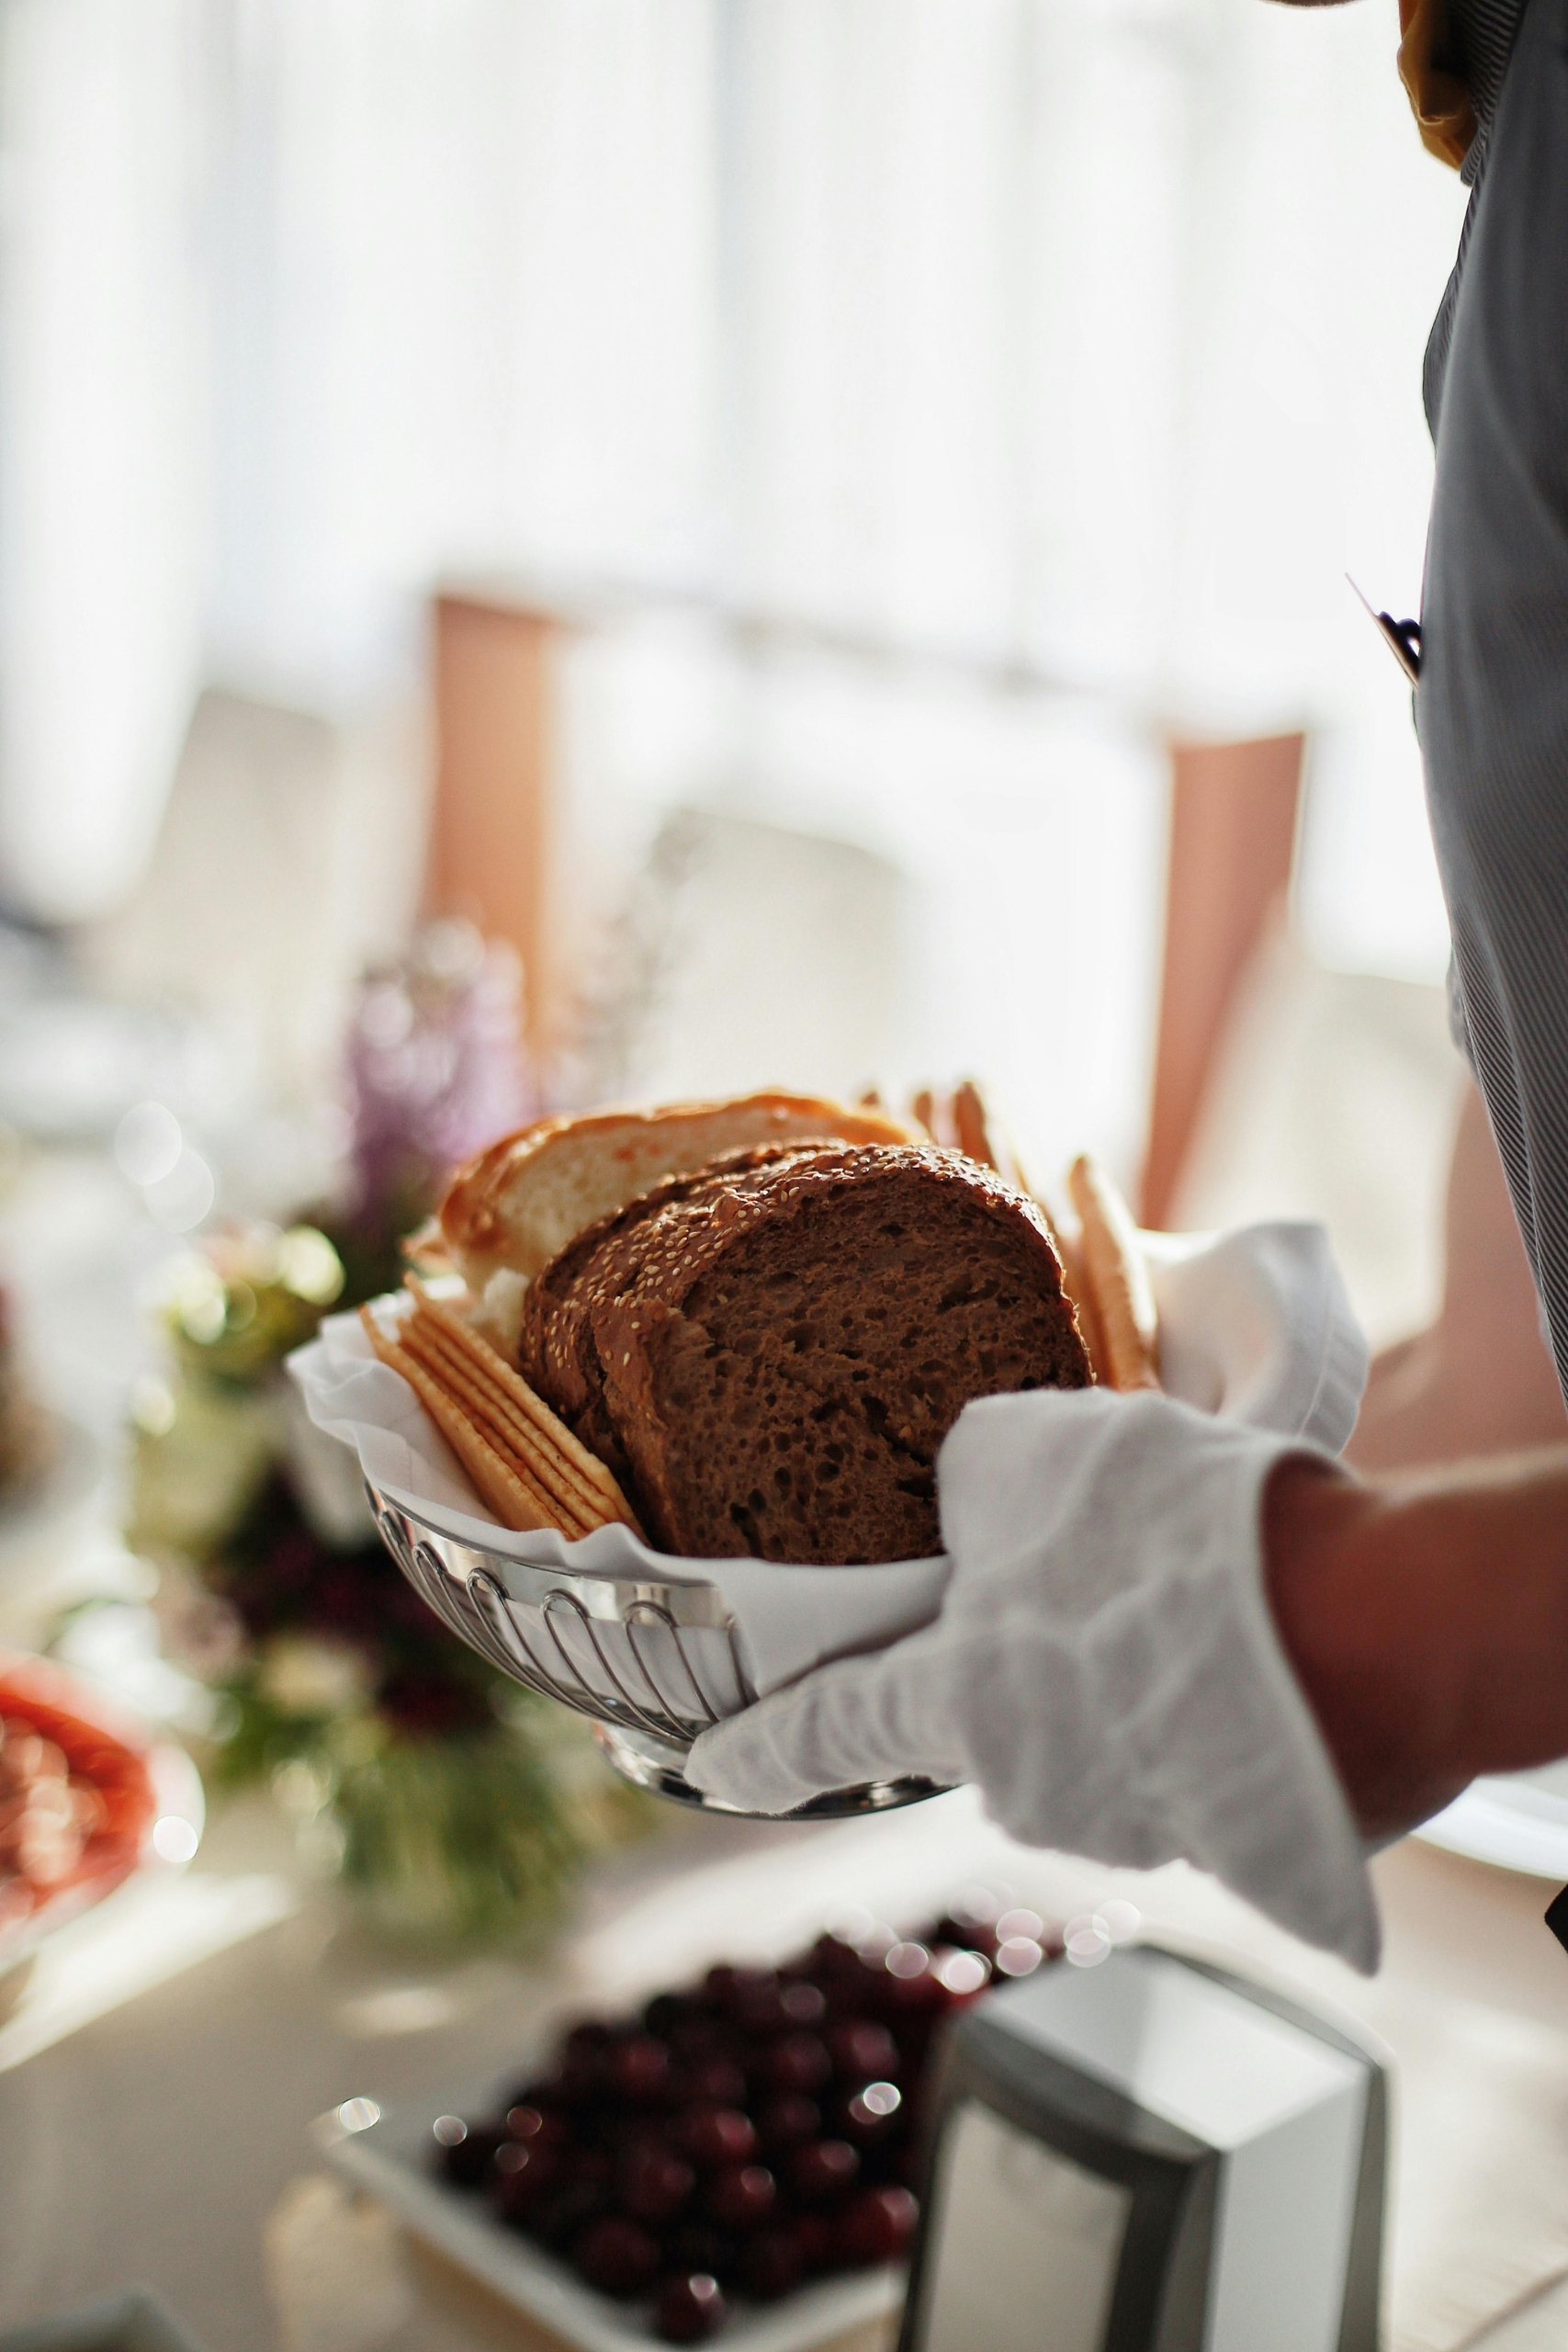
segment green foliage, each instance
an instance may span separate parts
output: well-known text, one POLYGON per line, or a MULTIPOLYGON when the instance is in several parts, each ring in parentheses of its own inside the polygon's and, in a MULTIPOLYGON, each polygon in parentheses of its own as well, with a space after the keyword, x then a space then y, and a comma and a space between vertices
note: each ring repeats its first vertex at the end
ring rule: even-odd
POLYGON ((337 1774, 332 1808, 343 1838, 341 1873, 371 1921, 389 1935, 484 1942, 544 1934, 557 1919, 583 1858, 581 1838, 540 1755, 515 1734, 500 1726, 479 1736, 430 1742, 392 1742, 337 1774))

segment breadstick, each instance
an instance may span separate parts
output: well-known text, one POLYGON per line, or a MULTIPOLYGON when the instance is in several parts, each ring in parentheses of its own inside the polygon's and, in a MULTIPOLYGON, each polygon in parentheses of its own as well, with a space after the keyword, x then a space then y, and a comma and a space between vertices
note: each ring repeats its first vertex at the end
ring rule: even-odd
POLYGON ((939 1141, 935 1125, 935 1105, 931 1089, 926 1088, 919 1091, 910 1098, 909 1115, 915 1125, 923 1131, 927 1138, 933 1143, 939 1141))
POLYGON ((1120 1391, 1157 1387, 1157 1317, 1131 1215, 1105 1172, 1086 1155, 1075 1161, 1068 1174, 1068 1188, 1081 1221, 1079 1246, 1083 1287, 1090 1295, 1100 1325, 1107 1384, 1120 1391))
POLYGON ((954 1089, 952 1099, 952 1114, 959 1148, 969 1159, 1000 1174, 1001 1165, 989 1133, 985 1106, 977 1088, 972 1080, 964 1080, 954 1089))

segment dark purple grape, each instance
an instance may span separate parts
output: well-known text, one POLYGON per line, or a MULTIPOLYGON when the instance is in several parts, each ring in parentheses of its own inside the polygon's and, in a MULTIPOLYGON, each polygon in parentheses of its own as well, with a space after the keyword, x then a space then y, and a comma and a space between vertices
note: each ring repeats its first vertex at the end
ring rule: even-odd
POLYGON ((762 2080, 774 2090, 808 2095, 821 2088, 831 2077, 835 2069, 827 2045, 818 2034, 795 2030, 782 2037, 768 2047, 760 2070, 762 2080))
POLYGON ((603 2188, 608 2188, 613 2180, 615 2167, 612 2155, 602 2147, 579 2144, 560 2150, 558 2159, 563 2178, 575 2183, 582 2182, 603 2188))
POLYGON ((840 2080, 859 2084, 873 2079, 894 2079, 898 2070, 898 2050, 889 2029, 866 2018, 838 2025, 828 2034, 827 2045, 840 2080))
POLYGON ((724 2166, 713 2172, 705 2185, 704 2197, 707 2212, 721 2227, 741 2231, 758 2228, 771 2217, 777 2200, 777 2188, 773 2174, 760 2165, 724 2166))
POLYGON ((933 1924, 929 1939, 932 1946, 945 1945, 976 1951, 987 1959, 993 1959, 998 1939, 993 1923, 986 1923, 948 1913, 933 1924))
POLYGON ((604 2187, 592 2180, 584 2178, 567 2182, 546 2195, 527 2218, 531 2233, 558 2249, 566 2245, 585 2225, 605 2214, 609 2199, 604 2187))
POLYGON ((667 2150, 652 2145, 635 2149, 623 2166, 620 2178, 620 2200, 623 2212, 640 2222, 659 2226, 671 2222, 687 2202, 696 2181, 693 2166, 667 2150))
POLYGON ((573 2109, 600 2096, 605 2087, 607 2049, 585 2045, 564 2052, 553 2080, 554 2103, 573 2109))
POLYGON ((882 1951, 878 1949, 852 1952, 850 1962, 835 1967, 824 1987, 831 2007, 838 2004, 837 2014, 853 2014, 865 2009, 881 1973, 882 1951))
POLYGON ((701 2221, 682 2222, 664 2234, 664 2257, 667 2269, 679 2273, 702 2272, 716 2276, 723 2285, 731 2283, 737 2274, 739 2242, 729 2233, 701 2221))
POLYGON ((747 2085, 744 2071, 735 2060, 727 2056, 715 2055, 699 2058, 688 2065, 680 2082, 680 2091, 683 2103, 694 2106, 710 2106, 725 2109, 741 2108, 745 2100, 747 2085))
POLYGON ((894 1946, 886 1956, 879 2007, 895 2032, 927 2026, 950 2007, 950 1996, 933 1969, 931 1953, 925 1946, 908 1941, 894 1946))
POLYGON ((737 2109, 694 2108, 676 2119, 671 2134, 682 2154, 697 2165, 737 2165, 749 2161, 756 2147, 756 2130, 750 2118, 741 2110, 737 2109))
POLYGON ((869 1989, 873 1973, 853 1947, 832 1936, 819 1938, 809 1957, 810 1977, 825 1994, 829 2010, 839 2016, 852 2011, 859 2005, 869 1989))
POLYGON ((912 2240, 919 2214, 918 2201, 908 2189, 895 2185, 868 2188, 852 2199, 840 2222, 840 2245, 843 2259, 857 2265, 894 2261, 906 2253, 912 2240))
POLYGON ((886 2141, 902 2121, 903 2100, 898 2087, 890 2082, 883 2080, 867 2084, 841 2101, 835 2118, 845 2138, 863 2150, 886 2141))
POLYGON ((541 2146, 564 2147, 570 2139, 570 2125, 565 2111, 553 2108, 541 2109, 531 2102, 513 2104, 506 2111, 503 2121, 508 2135, 523 2143, 541 2146))
POLYGON ((840 2259, 839 2233, 835 2220, 824 2212, 808 2212, 797 2216, 790 2228, 804 2273, 809 2277, 832 2268, 840 2259))
POLYGON ((768 2100, 758 2111, 757 2127, 763 2147, 772 2152, 792 2147, 820 2136, 822 2113, 816 2101, 800 2095, 785 2094, 768 2100))
POLYGON ((637 2034, 613 2046, 604 2063, 604 2078, 608 2088, 615 2095, 636 2103, 659 2100, 669 2089, 672 2075, 671 2055, 666 2043, 649 2035, 637 2034))
POLYGON ((727 2314, 724 2298, 716 2278, 710 2274, 698 2272, 671 2278, 660 2290, 655 2315, 656 2333, 665 2341, 676 2344, 698 2343, 714 2335, 723 2324, 727 2314))
POLYGON ((746 2293, 763 2301, 772 2301, 795 2290, 805 2275, 805 2267, 796 2232, 789 2228, 761 2230, 745 2242, 739 2256, 739 2284, 746 2293))
POLYGON ((495 2153, 491 2176, 495 2204, 503 2220, 519 2224, 532 2222, 545 2199, 563 2186, 561 2158, 551 2148, 506 2139, 495 2153))
POLYGON ((653 1996, 645 2006, 642 2015, 643 2028, 649 2034, 661 2040, 667 2040, 672 2029, 700 2013, 698 2001, 694 1995, 665 1992, 653 1996))
POLYGON ((608 2215, 591 2222, 575 2235, 570 2250, 573 2266, 588 2284, 609 2296, 625 2298, 646 2292, 652 2285, 660 2267, 659 2241, 634 2222, 619 2216, 608 2215))
POLYGON ((673 2154, 671 2137, 674 2119, 660 2110, 645 2110, 617 2117, 599 2136, 601 2142, 619 2170, 654 2152, 666 2155, 673 2154))
POLYGON ((479 2188, 488 2182, 494 2153, 506 2136, 504 2126, 491 2120, 467 2120, 454 2116, 438 2117, 432 2128, 435 2166, 451 2185, 465 2188, 479 2188))
POLYGON ((811 2142, 791 2153, 784 2165, 786 2184, 791 2193, 804 2204, 822 2204, 840 2199, 855 2186, 861 2170, 858 2150, 845 2141, 834 2139, 811 2142))
POLYGON ((669 2035, 670 2045, 682 2064, 693 2064, 708 2058, 731 2057, 738 2046, 738 2037, 733 2027, 722 2018, 711 2013, 699 2011, 671 2025, 669 2035))
POLYGON ((823 1991, 815 1984, 807 1980, 784 1983, 779 1994, 779 2006, 791 2027, 810 2029, 819 2026, 826 2017, 827 2002, 823 1991))
POLYGON ((738 1972, 726 2005, 727 2012, 742 2036, 752 2038, 767 2037, 788 2029, 792 2021, 784 1998, 785 1989, 773 1971, 738 1972))

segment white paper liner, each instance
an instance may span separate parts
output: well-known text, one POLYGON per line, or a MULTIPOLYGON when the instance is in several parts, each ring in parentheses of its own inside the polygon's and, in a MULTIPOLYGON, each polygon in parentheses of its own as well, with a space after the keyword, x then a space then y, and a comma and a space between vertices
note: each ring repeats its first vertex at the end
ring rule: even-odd
MULTIPOLYGON (((356 1314, 328 1317, 314 1341, 288 1360, 314 1425, 355 1450, 364 1476, 378 1491, 455 1540, 489 1555, 503 1581, 508 1561, 622 1581, 697 1582, 719 1589, 737 1624, 747 1673, 761 1696, 836 1656, 881 1647, 935 1618, 951 1568, 945 1555, 852 1568, 781 1566, 750 1559, 686 1559, 654 1552, 623 1524, 604 1527, 575 1543, 552 1531, 518 1532, 502 1528, 475 1494, 467 1475, 405 1381, 375 1356, 356 1314)), ((655 1625, 641 1634, 631 1657, 622 1629, 604 1623, 591 1630, 567 1617, 553 1621, 544 1638, 560 1637, 581 1679, 608 1695, 615 1677, 633 1677, 646 1667, 661 1688, 689 1687, 673 1642, 655 1625)), ((694 1628, 683 1632, 680 1650, 695 1667, 705 1694, 716 1713, 733 1713, 742 1702, 726 1635, 694 1628)), ((391 1296, 374 1303, 383 1317, 408 1312, 412 1301, 391 1296)))

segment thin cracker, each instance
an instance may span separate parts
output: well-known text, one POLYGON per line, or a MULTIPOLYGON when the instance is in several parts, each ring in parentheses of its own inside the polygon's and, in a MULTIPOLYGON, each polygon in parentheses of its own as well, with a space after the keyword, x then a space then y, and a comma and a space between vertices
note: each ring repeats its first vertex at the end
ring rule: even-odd
POLYGON ((576 1532, 584 1534, 607 1522, 610 1514, 603 1498, 583 1492, 561 1477, 554 1463, 532 1439, 528 1424, 510 1406, 504 1393, 486 1385, 468 1363, 435 1329, 429 1318, 416 1313, 406 1324, 401 1343, 480 1427, 491 1443, 504 1454, 559 1512, 575 1522, 576 1532))
POLYGON ((537 1431, 541 1441, 561 1456, 563 1467, 574 1473, 608 1503, 615 1515, 633 1519, 625 1498, 608 1467, 586 1446, 485 1338, 443 1303, 430 1296, 421 1284, 408 1277, 407 1283, 422 1307, 483 1371, 488 1380, 502 1388, 537 1431))
POLYGON ((581 1508, 600 1511, 610 1504, 607 1487, 578 1471, 560 1449, 554 1447, 516 1402, 507 1386, 496 1379, 484 1358, 455 1339, 446 1322, 421 1308, 408 1320, 410 1337, 451 1370, 453 1377, 473 1386, 485 1397, 489 1408, 504 1420, 518 1449, 537 1459, 545 1475, 581 1508))
POLYGON ((556 1491, 539 1471, 538 1465, 515 1442, 511 1430, 490 1408, 475 1386, 457 1378, 446 1363, 423 1351, 415 1335, 410 1334, 404 1349, 483 1440, 504 1462, 556 1524, 575 1540, 604 1521, 586 1514, 556 1491))
POLYGON ((361 1320, 378 1359, 405 1379, 462 1464, 484 1504, 513 1532, 535 1532, 546 1529, 570 1534, 531 1491, 514 1469, 477 1430, 448 1394, 403 1347, 384 1333, 368 1306, 360 1309, 361 1320))

